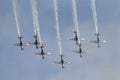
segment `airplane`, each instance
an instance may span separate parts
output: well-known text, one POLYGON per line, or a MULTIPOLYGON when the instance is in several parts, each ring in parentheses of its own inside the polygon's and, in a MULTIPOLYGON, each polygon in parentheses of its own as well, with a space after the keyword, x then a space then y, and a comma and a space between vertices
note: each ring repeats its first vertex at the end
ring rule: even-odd
POLYGON ((24 45, 22 41, 22 38, 24 37, 20 36, 18 37, 16 38, 18 38, 20 42, 16 44, 13 44, 16 46, 20 46, 21 50, 23 50, 24 45))
MULTIPOLYGON (((76 41, 76 45, 80 45, 79 44, 78 38, 77 31, 72 32, 75 33, 75 38, 71 39, 68 40, 71 40, 76 41)), ((83 41, 85 41, 85 38, 81 38, 80 40, 83 41)))
POLYGON ((75 33, 75 37, 71 39, 68 40, 72 40, 76 42, 76 45, 78 45, 78 38, 77 31, 72 32, 75 33))
POLYGON ((100 41, 100 37, 99 39, 100 34, 98 33, 97 33, 94 35, 98 38, 95 40, 91 41, 91 43, 96 43, 99 49, 101 47, 100 45, 101 41, 102 43, 106 43, 107 41, 106 40, 100 41))
POLYGON ((34 54, 37 55, 41 55, 43 60, 44 59, 45 59, 44 55, 48 55, 46 54, 51 55, 51 53, 45 53, 43 49, 44 48, 43 44, 41 47, 40 45, 41 50, 42 51, 34 54))
POLYGON ((79 53, 81 58, 82 58, 82 53, 84 53, 81 46, 83 45, 79 44, 79 50, 77 51, 72 51, 75 53, 79 53))
POLYGON ((32 44, 36 46, 36 48, 37 50, 40 46, 40 42, 39 44, 37 37, 38 39, 37 35, 32 36, 35 38, 35 42, 31 43, 32 42, 28 42, 28 44, 32 44))
POLYGON ((64 62, 63 58, 63 54, 61 54, 60 57, 61 57, 61 61, 55 62, 53 63, 60 64, 61 64, 63 70, 64 67, 64 64, 71 64, 73 62, 64 62))

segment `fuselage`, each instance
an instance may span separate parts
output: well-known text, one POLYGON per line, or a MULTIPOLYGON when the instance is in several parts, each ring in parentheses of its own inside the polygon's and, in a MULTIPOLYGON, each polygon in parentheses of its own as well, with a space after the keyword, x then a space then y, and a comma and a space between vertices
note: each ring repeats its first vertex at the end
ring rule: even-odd
POLYGON ((20 36, 20 45, 22 51, 23 49, 23 44, 20 36))
POLYGON ((43 47, 41 47, 41 55, 43 60, 44 58, 44 56, 45 54, 43 50, 43 47))
POLYGON ((61 63, 63 69, 64 67, 64 62, 62 54, 61 56, 61 63))
POLYGON ((79 48, 80 57, 82 57, 82 53, 83 53, 81 46, 81 45, 80 43, 79 48))
POLYGON ((73 39, 77 42, 75 43, 78 44, 78 40, 77 31, 75 34, 75 38, 73 39))
POLYGON ((99 34, 97 34, 97 43, 98 47, 100 47, 100 43, 99 34))
POLYGON ((35 37, 35 42, 34 43, 36 46, 36 48, 39 48, 38 45, 39 44, 37 38, 37 36, 33 36, 35 37))
POLYGON ((36 46, 37 49, 38 47, 38 40, 36 39, 34 43, 36 46))
POLYGON ((76 32, 75 35, 75 41, 78 41, 78 37, 76 32))

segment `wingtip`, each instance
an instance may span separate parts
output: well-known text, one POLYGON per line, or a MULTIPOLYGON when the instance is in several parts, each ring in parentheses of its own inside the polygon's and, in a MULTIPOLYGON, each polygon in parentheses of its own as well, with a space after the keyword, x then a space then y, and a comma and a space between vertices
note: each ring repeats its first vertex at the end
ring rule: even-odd
POLYGON ((71 60, 69 63, 68 61, 68 64, 72 64, 71 60))
POLYGON ((26 45, 29 46, 30 46, 31 42, 27 42, 26 45))
POLYGON ((85 38, 81 38, 81 41, 85 41, 87 39, 85 38))
POLYGON ((52 55, 52 53, 50 52, 48 52, 48 55, 52 55))
POLYGON ((106 43, 107 43, 107 40, 104 40, 101 42, 106 43))

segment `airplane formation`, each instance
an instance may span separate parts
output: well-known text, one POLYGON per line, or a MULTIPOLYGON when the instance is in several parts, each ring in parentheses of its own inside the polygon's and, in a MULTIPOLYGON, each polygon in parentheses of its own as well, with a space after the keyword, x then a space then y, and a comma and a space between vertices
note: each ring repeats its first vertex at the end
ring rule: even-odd
MULTIPOLYGON (((41 36, 39 28, 40 28, 39 26, 37 7, 36 0, 31 0, 32 13, 33 19, 34 34, 35 33, 33 36, 34 40, 33 42, 27 42, 25 45, 22 40, 23 38, 20 33, 20 31, 18 17, 19 16, 17 12, 16 0, 12 0, 13 4, 13 8, 15 19, 17 29, 18 33, 18 37, 17 38, 19 39, 19 43, 15 43, 14 46, 20 46, 20 48, 23 52, 24 48, 24 46, 36 45, 35 46, 36 49, 40 49, 40 52, 33 53, 36 55, 39 55, 43 58, 41 59, 45 59, 46 54, 47 55, 51 55, 52 54, 44 51, 45 46, 46 45, 42 43, 41 36)), ((71 0, 72 5, 73 21, 74 27, 73 34, 74 32, 74 36, 75 37, 68 39, 74 41, 76 46, 78 46, 78 50, 73 51, 74 53, 78 53, 80 56, 81 59, 83 57, 83 53, 88 53, 84 51, 83 52, 82 45, 82 41, 85 41, 85 38, 79 38, 82 36, 78 34, 80 33, 78 25, 77 12, 76 4, 75 0, 71 0)), ((68 62, 64 61, 64 56, 61 45, 61 38, 59 26, 59 22, 58 9, 58 4, 57 0, 53 0, 54 2, 54 9, 56 24, 56 33, 58 41, 59 53, 60 61, 56 61, 53 63, 59 64, 63 67, 61 68, 64 68, 64 64, 69 64, 73 63, 69 61, 68 62)), ((100 38, 100 33, 98 32, 97 17, 96 11, 95 0, 91 0, 91 4, 93 15, 94 22, 96 33, 95 31, 96 40, 92 40, 91 43, 93 43, 97 44, 98 48, 102 47, 101 46, 101 43, 106 43, 107 41, 105 40, 101 41, 100 38)))

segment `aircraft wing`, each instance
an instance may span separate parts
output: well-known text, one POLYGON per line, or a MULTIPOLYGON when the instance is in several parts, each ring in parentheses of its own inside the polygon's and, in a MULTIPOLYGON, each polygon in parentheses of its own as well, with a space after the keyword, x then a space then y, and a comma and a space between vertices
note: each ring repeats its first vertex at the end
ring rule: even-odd
POLYGON ((73 62, 63 62, 66 64, 71 64, 73 62))
MULTIPOLYGON (((33 53, 36 55, 43 55, 39 52, 37 53, 33 53)), ((47 53, 44 53, 44 55, 47 55, 47 53)))
POLYGON ((75 40, 75 38, 71 38, 68 40, 75 40))
MULTIPOLYGON (((64 64, 71 64, 73 62, 64 62, 64 64)), ((59 60, 58 62, 54 62, 54 63, 58 64, 62 64, 61 63, 59 60)))
POLYGON ((20 44, 18 43, 16 44, 13 45, 15 46, 20 46, 20 44))
POLYGON ((57 64, 61 64, 61 61, 57 61, 59 62, 53 62, 57 64))
MULTIPOLYGON (((39 52, 37 53, 33 53, 36 55, 43 55, 39 52)), ((51 55, 53 53, 44 53, 44 55, 51 55)))
MULTIPOLYGON (((20 43, 16 43, 16 44, 13 45, 15 46, 20 46, 20 43)), ((23 44, 22 46, 29 46, 28 42, 27 44, 23 44)))
MULTIPOLYGON (((101 43, 106 43, 108 41, 104 40, 102 41, 99 42, 101 43)), ((91 43, 98 43, 96 40, 95 41, 91 41, 91 43)))
POLYGON ((36 55, 41 55, 41 53, 39 52, 37 53, 33 53, 36 55))
POLYGON ((79 53, 79 51, 71 51, 74 53, 79 53))
POLYGON ((91 41, 91 43, 97 43, 97 41, 91 41))

